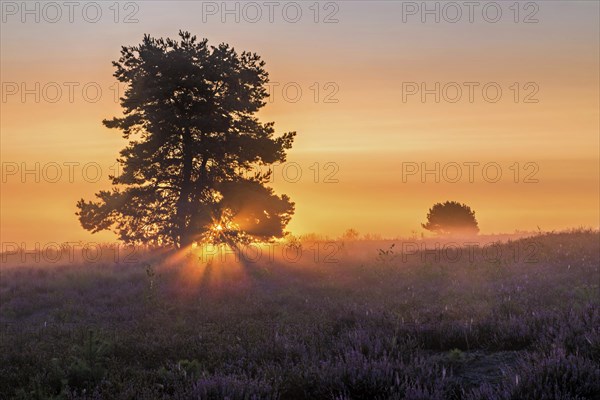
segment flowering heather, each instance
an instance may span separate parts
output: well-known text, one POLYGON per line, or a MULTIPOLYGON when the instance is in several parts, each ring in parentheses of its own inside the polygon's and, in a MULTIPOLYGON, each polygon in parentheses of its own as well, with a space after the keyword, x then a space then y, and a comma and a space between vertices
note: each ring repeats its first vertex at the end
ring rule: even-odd
MULTIPOLYGON (((47 266, 32 264, 2 267, 0 285, 0 399, 336 399, 568 400, 600 399, 600 301, 599 296, 600 234, 594 230, 546 234, 499 244, 503 256, 489 260, 476 249, 472 258, 448 259, 415 252, 401 253, 402 244, 381 246, 386 257, 370 244, 355 240, 340 244, 336 262, 323 262, 311 253, 294 263, 278 258, 252 263, 199 262, 194 254, 178 256, 147 251, 134 263, 97 262, 47 266), (535 243, 535 259, 511 251, 516 247, 526 249, 528 243, 535 243)), ((307 248, 315 243, 296 243, 307 248)))

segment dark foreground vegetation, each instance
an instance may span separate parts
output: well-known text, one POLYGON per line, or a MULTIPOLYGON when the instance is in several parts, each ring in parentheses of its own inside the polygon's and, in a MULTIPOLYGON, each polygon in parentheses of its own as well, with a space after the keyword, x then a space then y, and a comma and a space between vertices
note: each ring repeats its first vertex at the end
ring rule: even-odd
POLYGON ((85 263, 81 265, 36 265, 4 267, 1 272, 0 399, 458 399, 481 400, 512 399, 600 399, 599 235, 596 230, 546 234, 501 245, 502 257, 482 259, 479 249, 470 257, 453 253, 398 256, 398 247, 366 250, 361 242, 343 243, 332 263, 310 250, 299 263, 263 260, 234 266, 216 262, 207 265, 191 256, 153 255, 133 263, 85 263))

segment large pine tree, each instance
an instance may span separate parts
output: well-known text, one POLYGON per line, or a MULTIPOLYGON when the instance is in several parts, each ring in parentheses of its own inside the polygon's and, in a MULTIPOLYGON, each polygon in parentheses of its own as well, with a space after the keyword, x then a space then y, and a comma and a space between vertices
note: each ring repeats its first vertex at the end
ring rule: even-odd
POLYGON ((287 149, 291 148, 295 132, 286 133, 276 137, 273 122, 261 123, 254 114, 265 105, 267 76, 263 62, 257 54, 245 52, 238 54, 230 45, 209 46, 206 39, 199 41, 188 32, 179 32, 180 39, 156 39, 146 35, 139 46, 122 47, 120 59, 112 64, 116 67, 115 77, 127 87, 121 102, 125 116, 102 121, 106 127, 120 129, 129 143, 120 153, 121 175, 111 177, 114 188, 110 191, 100 191, 93 202, 81 200, 77 203, 79 220, 84 228, 93 232, 111 229, 126 243, 150 243, 183 247, 195 242, 235 242, 251 240, 263 241, 281 236, 294 211, 294 205, 286 195, 278 196, 267 185, 270 172, 261 173, 259 167, 285 161, 287 149))

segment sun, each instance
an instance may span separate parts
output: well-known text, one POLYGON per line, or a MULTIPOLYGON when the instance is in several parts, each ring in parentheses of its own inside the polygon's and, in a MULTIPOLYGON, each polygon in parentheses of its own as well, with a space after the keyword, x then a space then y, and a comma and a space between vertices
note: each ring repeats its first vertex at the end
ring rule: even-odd
POLYGON ((214 221, 212 225, 210 225, 209 231, 207 237, 210 241, 220 240, 225 238, 227 234, 231 232, 232 228, 232 223, 228 222, 222 220, 220 221, 214 221))

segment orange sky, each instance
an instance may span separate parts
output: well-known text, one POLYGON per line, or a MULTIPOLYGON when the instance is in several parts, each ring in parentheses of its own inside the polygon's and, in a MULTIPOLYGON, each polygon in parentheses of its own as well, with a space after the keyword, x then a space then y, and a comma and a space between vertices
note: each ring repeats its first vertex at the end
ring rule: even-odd
MULTIPOLYGON (((102 3, 102 18, 96 23, 87 22, 75 11, 73 24, 65 17, 56 23, 34 21, 34 16, 21 23, 21 10, 4 10, 1 31, 1 154, 3 171, 0 207, 2 242, 112 241, 112 234, 92 235, 81 228, 74 214, 76 201, 108 186, 109 170, 124 142, 117 132, 102 127, 101 120, 121 113, 115 101, 111 61, 118 58, 120 46, 138 44, 144 33, 173 37, 181 27, 214 43, 223 42, 261 54, 276 86, 273 99, 260 114, 264 120, 275 120, 278 131, 298 130, 294 148, 290 150, 287 183, 281 167, 276 170, 273 186, 296 202, 296 214, 288 228, 295 233, 316 232, 336 236, 348 228, 390 236, 407 235, 419 229, 432 203, 447 200, 463 201, 475 209, 482 233, 599 226, 599 6, 597 2, 538 2, 537 23, 515 23, 512 12, 504 2, 502 19, 491 24, 475 11, 475 22, 437 23, 410 14, 403 23, 401 2, 336 2, 338 9, 320 2, 319 23, 308 3, 302 3, 302 19, 292 24, 275 11, 272 24, 265 14, 259 22, 234 21, 235 14, 222 24, 220 15, 203 15, 202 2, 152 2, 137 2, 136 23, 115 23, 108 3, 102 3), (464 95, 454 103, 428 95, 424 104, 417 93, 403 101, 403 89, 410 81, 432 87, 457 81, 464 95), (442 169, 454 162, 462 166, 463 179, 455 183, 429 175, 423 184, 418 174, 403 178, 403 163, 442 169), (503 175, 495 184, 477 167, 471 184, 464 163, 496 163, 503 175), (502 96, 496 104, 485 100, 480 88, 490 82, 502 88, 502 96), (281 88, 289 82, 303 89, 298 102, 285 101, 281 88), (32 93, 21 99, 21 83, 33 90, 37 81, 47 91, 37 104, 32 93), (103 95, 94 103, 85 101, 81 88, 92 81, 87 95, 94 96, 94 86, 100 87, 103 95), (87 182, 81 169, 88 163, 87 179, 99 165, 102 170, 99 182, 87 182), (21 178, 22 167, 33 169, 40 162, 40 184, 33 173, 21 178), (463 82, 478 82, 472 104, 463 82), (71 103, 66 82, 78 83, 71 103), (52 104, 56 86, 63 88, 60 100, 52 104), (537 103, 523 102, 535 88, 537 103), (534 183, 522 182, 535 167, 534 183), (338 23, 322 23, 332 11, 338 23), (56 163, 63 176, 53 184, 56 163), (292 182, 298 166, 303 173, 298 182, 292 182), (519 165, 518 183, 514 183, 514 163, 519 165), (74 178, 70 181, 67 163, 72 163, 74 178), (517 103, 514 99, 516 81, 520 89, 517 103), (320 174, 314 183, 316 166, 320 174), (11 95, 16 83, 19 92, 11 95), (320 89, 315 103, 315 88, 320 89)), ((134 9, 120 10, 119 20, 134 9)))

